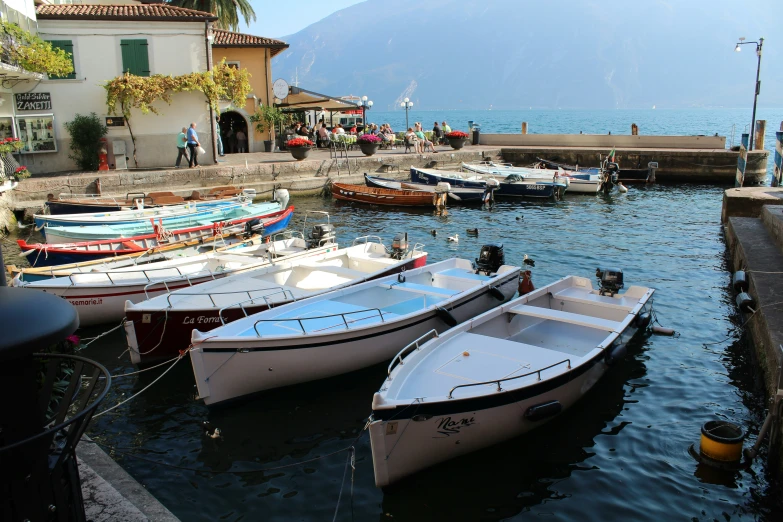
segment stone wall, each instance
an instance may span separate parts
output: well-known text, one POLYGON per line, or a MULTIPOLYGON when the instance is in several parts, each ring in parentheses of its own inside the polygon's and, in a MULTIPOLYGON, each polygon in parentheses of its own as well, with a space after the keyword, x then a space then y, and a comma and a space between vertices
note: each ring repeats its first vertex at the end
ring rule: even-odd
POLYGON ((683 149, 725 149, 726 143, 726 138, 721 136, 655 136, 621 135, 565 134, 485 134, 481 133, 479 137, 479 144, 491 146, 526 146, 549 147, 582 147, 621 148, 683 149))

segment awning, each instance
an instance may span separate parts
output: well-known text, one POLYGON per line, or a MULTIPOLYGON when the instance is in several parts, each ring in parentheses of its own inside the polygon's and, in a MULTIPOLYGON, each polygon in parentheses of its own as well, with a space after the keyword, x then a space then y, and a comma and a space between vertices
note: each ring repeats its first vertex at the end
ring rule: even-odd
POLYGON ((318 93, 294 86, 289 86, 289 94, 286 98, 276 105, 281 109, 308 111, 311 110, 338 111, 349 111, 356 110, 361 111, 361 109, 357 104, 338 98, 318 93))

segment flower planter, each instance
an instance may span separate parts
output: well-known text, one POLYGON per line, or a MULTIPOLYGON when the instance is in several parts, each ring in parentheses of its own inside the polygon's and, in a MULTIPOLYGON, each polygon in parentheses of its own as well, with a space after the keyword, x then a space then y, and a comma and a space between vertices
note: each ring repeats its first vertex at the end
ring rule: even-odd
POLYGON ((381 144, 380 142, 376 143, 371 143, 359 141, 358 143, 361 150, 363 154, 367 156, 371 156, 375 154, 379 148, 381 144))
POLYGON ((456 149, 460 149, 464 147, 465 142, 465 138, 448 138, 449 143, 452 148, 456 150, 456 149))
POLYGON ((287 147, 293 157, 298 161, 306 159, 309 155, 311 147, 307 146, 301 146, 297 147, 287 147))

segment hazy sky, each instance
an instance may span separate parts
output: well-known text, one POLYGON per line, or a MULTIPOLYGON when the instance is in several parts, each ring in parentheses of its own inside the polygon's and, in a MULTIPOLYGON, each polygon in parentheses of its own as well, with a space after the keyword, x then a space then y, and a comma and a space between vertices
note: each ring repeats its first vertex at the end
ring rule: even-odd
MULTIPOLYGON (((307 26, 320 20, 334 12, 364 1, 365 0, 296 0, 292 2, 263 0, 251 0, 251 4, 256 13, 257 20, 248 27, 242 25, 240 32, 267 37, 278 38, 296 33, 307 26)), ((351 27, 345 27, 346 31, 357 31, 361 26, 361 20, 357 20, 355 25, 351 27)))

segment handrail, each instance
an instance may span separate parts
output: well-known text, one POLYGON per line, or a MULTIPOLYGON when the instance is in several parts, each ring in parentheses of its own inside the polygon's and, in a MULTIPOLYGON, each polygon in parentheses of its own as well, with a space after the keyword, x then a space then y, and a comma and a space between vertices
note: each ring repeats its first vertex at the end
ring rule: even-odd
POLYGON ((400 365, 404 365, 402 357, 405 352, 410 348, 415 345, 417 351, 420 349, 419 342, 423 340, 426 337, 434 333, 434 338, 438 338, 438 333, 436 329, 432 329, 421 336, 406 346, 399 352, 395 356, 392 360, 387 369, 388 380, 391 380, 390 374, 396 365, 396 363, 398 360, 400 365))
MULTIPOLYGON (((350 312, 346 312, 321 316, 303 318, 286 318, 264 319, 258 320, 252 325, 258 337, 262 337, 259 331, 258 333, 257 326, 259 323, 268 322, 296 321, 299 325, 303 335, 306 335, 307 333, 301 321, 330 318, 331 317, 342 317, 346 329, 349 329, 348 321, 345 316, 365 312, 376 311, 380 317, 382 322, 384 322, 383 313, 379 308, 369 308, 367 309, 359 310, 350 312)), ((367 316, 359 320, 362 320, 368 318, 367 316)), ((331 326, 327 328, 332 328, 335 326, 331 326)))
POLYGON ((273 307, 271 303, 267 299, 267 297, 282 293, 283 295, 283 299, 285 299, 286 293, 290 294, 292 301, 297 301, 291 289, 286 289, 282 287, 278 287, 276 292, 272 292, 259 296, 254 297, 249 293, 252 291, 245 291, 251 299, 236 302, 220 308, 218 313, 221 324, 225 325, 226 324, 221 313, 225 310, 239 305, 244 314, 245 317, 248 317, 247 311, 245 310, 244 303, 253 302, 259 299, 263 299, 268 309, 273 307))
POLYGON ((465 387, 478 386, 496 383, 498 388, 497 391, 502 391, 500 383, 525 377, 535 374, 537 374, 537 381, 541 381, 541 372, 562 364, 567 362, 567 369, 571 370, 571 363, 570 359, 565 359, 551 365, 522 375, 500 379, 476 383, 464 384, 458 385, 452 388, 449 393, 448 399, 453 399, 452 395, 455 390, 459 388, 465 387))
POLYGON ((424 253, 423 249, 425 245, 421 243, 416 242, 418 243, 415 243, 410 255, 411 257, 417 253, 415 252, 424 253))
POLYGON ((374 235, 368 235, 366 236, 361 236, 354 239, 352 246, 355 246, 361 244, 367 244, 371 243, 370 239, 377 239, 379 244, 385 247, 383 241, 380 236, 374 235), (359 240, 365 240, 360 243, 359 240))
POLYGON ((182 274, 177 267, 173 267, 179 272, 179 275, 168 278, 155 281, 151 281, 144 287, 145 297, 149 300, 148 290, 150 287, 158 284, 163 284, 167 293, 171 293, 167 283, 184 279, 188 282, 189 286, 193 286, 191 280, 191 276, 198 276, 199 274, 210 275, 214 281, 215 279, 215 273, 208 269, 209 268, 189 274, 182 274))

